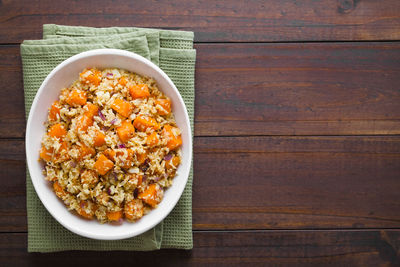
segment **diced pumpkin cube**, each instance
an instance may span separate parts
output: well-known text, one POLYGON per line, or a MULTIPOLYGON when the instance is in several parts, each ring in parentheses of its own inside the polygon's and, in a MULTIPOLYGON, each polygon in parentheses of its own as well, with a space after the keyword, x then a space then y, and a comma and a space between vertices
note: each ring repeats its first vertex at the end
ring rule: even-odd
POLYGON ((124 150, 127 152, 120 151, 116 152, 116 157, 122 162, 122 166, 121 167, 125 169, 130 169, 128 168, 132 167, 133 162, 133 158, 134 154, 133 150, 128 148, 128 149, 124 150))
POLYGON ((128 168, 132 167, 134 153, 133 150, 128 148, 129 149, 116 150, 118 151, 111 149, 107 149, 102 153, 105 155, 111 160, 115 162, 116 162, 117 158, 122 164, 121 167, 125 169, 130 169, 128 168))
POLYGON ((81 184, 87 184, 91 188, 96 185, 99 180, 98 178, 98 174, 95 171, 86 169, 81 173, 80 178, 81 184))
POLYGON ((165 166, 167 170, 174 169, 180 164, 180 158, 176 156, 173 156, 169 161, 168 159, 165 163, 165 166))
POLYGON ((137 130, 142 131, 146 131, 147 128, 151 128, 155 130, 158 130, 160 127, 159 123, 153 118, 148 116, 142 115, 140 115, 136 117, 134 121, 134 126, 137 130))
MULTIPOLYGON (((134 150, 128 148, 127 151, 127 156, 128 157, 124 158, 122 168, 129 169, 131 166, 132 168, 134 154, 136 154, 132 151, 134 150)), ((118 152, 117 155, 118 157, 118 152)))
POLYGON ((105 134, 104 134, 100 131, 96 131, 96 134, 94 140, 94 146, 98 147, 104 145, 105 143, 105 136, 106 138, 105 134))
POLYGON ((96 115, 98 114, 99 108, 98 106, 89 102, 84 106, 84 115, 85 115, 90 118, 92 118, 96 115))
POLYGON ((109 148, 105 150, 104 149, 103 153, 107 158, 113 161, 115 161, 115 158, 116 154, 115 150, 114 150, 110 148, 109 148))
POLYGON ((77 89, 75 89, 71 91, 67 94, 66 102, 70 105, 73 106, 80 106, 86 104, 87 98, 86 94, 84 91, 77 89))
POLYGON ((40 151, 40 158, 46 161, 51 161, 52 159, 54 149, 52 148, 48 149, 45 147, 43 145, 40 151))
POLYGON ((151 134, 147 136, 146 140, 146 144, 150 147, 152 147, 158 145, 159 141, 159 140, 158 136, 156 132, 152 132, 151 134))
POLYGON ((112 148, 107 148, 107 149, 103 151, 104 156, 105 156, 109 159, 113 161, 115 161, 115 157, 116 153, 115 150, 111 149, 112 148))
POLYGON ((68 143, 64 141, 65 142, 61 142, 61 145, 57 152, 55 153, 53 148, 46 149, 48 148, 45 147, 43 145, 40 151, 40 158, 48 162, 53 161, 51 162, 59 163, 65 161, 69 159, 68 148, 68 143))
POLYGON ((107 210, 106 215, 109 221, 117 221, 121 219, 123 215, 122 209, 121 211, 108 211, 107 210))
POLYGON ((59 102, 57 101, 55 101, 52 105, 49 111, 49 120, 54 121, 60 118, 60 114, 61 106, 59 102))
POLYGON ((125 117, 129 117, 132 111, 132 106, 129 102, 119 98, 116 98, 112 104, 111 107, 114 111, 118 112, 121 116, 125 117))
POLYGON ((93 119, 85 115, 83 115, 78 118, 77 117, 76 126, 77 131, 79 131, 86 132, 88 128, 89 127, 93 125, 93 119))
POLYGON ((61 145, 60 147, 53 155, 53 162, 58 163, 68 160, 70 157, 68 153, 68 143, 64 141, 60 143, 62 144, 61 145))
POLYGON ((133 85, 129 87, 129 91, 132 98, 134 99, 141 98, 145 98, 149 96, 150 96, 149 90, 147 85, 145 84, 139 84, 137 85, 133 85))
POLYGON ((138 196, 138 198, 143 200, 143 201, 149 205, 154 208, 155 207, 159 204, 163 196, 163 189, 157 184, 151 184, 141 193, 138 196))
POLYGON ((159 99, 155 101, 155 103, 158 114, 163 115, 167 115, 167 114, 171 113, 171 101, 168 99, 159 99))
POLYGON ((126 142, 134 136, 135 130, 135 129, 132 124, 129 120, 126 120, 121 123, 121 126, 117 127, 116 130, 117 134, 121 141, 125 143, 126 142))
POLYGON ((171 126, 171 125, 165 125, 163 130, 162 133, 164 139, 167 140, 167 148, 168 146, 169 150, 173 150, 181 146, 182 144, 182 140, 181 135, 176 135, 174 132, 174 128, 176 128, 171 126))
POLYGON ((89 219, 89 220, 93 218, 95 212, 94 205, 93 203, 89 204, 89 201, 86 201, 82 200, 78 209, 77 210, 78 214, 85 218, 85 219, 89 219))
POLYGON ((145 161, 147 157, 147 152, 143 153, 137 153, 136 155, 137 161, 140 163, 138 164, 143 164, 145 161))
POLYGON ((97 160, 94 165, 95 170, 101 175, 105 175, 108 171, 112 169, 114 165, 114 163, 105 156, 106 155, 100 154, 99 158, 97 160))
POLYGON ((79 155, 78 159, 81 160, 85 158, 86 156, 90 155, 90 157, 91 157, 95 155, 95 149, 94 149, 83 144, 80 146, 79 147, 79 155))
POLYGON ((50 127, 49 131, 48 132, 49 136, 55 137, 59 139, 61 139, 66 136, 67 132, 64 127, 61 123, 57 123, 50 127))
POLYGON ((125 218, 126 218, 131 221, 133 221, 139 219, 143 216, 143 204, 141 200, 135 199, 125 203, 124 208, 124 212, 125 218))
POLYGON ((121 77, 120 79, 119 77, 118 84, 119 84, 123 86, 126 86, 127 82, 128 82, 126 78, 125 77, 121 77))
POLYGON ((63 199, 67 194, 63 188, 59 183, 60 182, 56 181, 53 184, 53 189, 55 193, 59 198, 63 199))
POLYGON ((96 69, 87 69, 80 73, 80 79, 82 83, 87 84, 91 84, 97 86, 100 84, 102 77, 101 71, 100 71, 96 69))

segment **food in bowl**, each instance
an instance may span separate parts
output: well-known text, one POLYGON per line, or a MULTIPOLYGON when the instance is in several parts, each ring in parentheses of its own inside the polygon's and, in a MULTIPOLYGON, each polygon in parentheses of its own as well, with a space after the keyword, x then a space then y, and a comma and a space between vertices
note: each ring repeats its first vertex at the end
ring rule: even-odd
POLYGON ((124 218, 132 222, 136 221, 153 209, 162 201, 164 190, 171 186, 181 159, 181 148, 182 142, 181 133, 171 111, 171 100, 159 90, 154 79, 116 68, 97 69, 92 68, 83 70, 79 75, 79 79, 67 88, 62 89, 58 100, 53 103, 49 109, 46 134, 43 136, 40 157, 45 164, 43 172, 47 180, 51 182, 55 193, 67 207, 86 219, 97 219, 100 223, 119 222, 124 218))

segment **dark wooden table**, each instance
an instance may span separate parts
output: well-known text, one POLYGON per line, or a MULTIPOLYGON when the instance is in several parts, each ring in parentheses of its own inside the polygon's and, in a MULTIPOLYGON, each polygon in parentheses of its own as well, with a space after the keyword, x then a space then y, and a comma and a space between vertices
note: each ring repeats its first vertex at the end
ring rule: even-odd
POLYGON ((400 266, 400 0, 331 0, 217 1, 91 1, 15 1, 1 0, 0 5, 0 179, 0 266, 74 266, 80 264, 118 266, 133 264, 160 266, 304 265, 329 266, 400 266), (143 253, 133 252, 86 252, 80 251, 44 254, 27 254, 27 237, 24 136, 25 128, 22 75, 19 45, 23 39, 40 39, 44 23, 93 26, 137 26, 194 31, 197 51, 194 156, 193 223, 194 249, 190 251, 170 250, 143 253))

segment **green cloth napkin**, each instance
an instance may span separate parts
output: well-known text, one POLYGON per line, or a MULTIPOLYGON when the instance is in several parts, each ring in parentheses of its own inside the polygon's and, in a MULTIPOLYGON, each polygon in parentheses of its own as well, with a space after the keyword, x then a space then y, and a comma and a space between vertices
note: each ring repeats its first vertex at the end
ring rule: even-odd
MULTIPOLYGON (((52 69, 67 58, 84 51, 101 48, 111 48, 127 50, 139 54, 157 64, 173 81, 183 98, 188 111, 193 134, 194 102, 194 76, 196 52, 193 48, 193 32, 163 30, 128 27, 97 28, 48 24, 43 26, 43 40, 26 40, 21 45, 21 55, 22 59, 26 116, 27 118, 34 97, 42 82, 52 69)), ((76 235, 63 227, 47 212, 37 196, 27 169, 27 204, 28 226, 28 252, 50 252, 68 250, 132 250, 145 251, 166 248, 191 249, 193 245, 192 238, 192 191, 193 169, 191 168, 189 179, 183 194, 177 205, 164 221, 152 229, 139 236, 127 239, 114 241, 101 241, 86 238, 76 235)))

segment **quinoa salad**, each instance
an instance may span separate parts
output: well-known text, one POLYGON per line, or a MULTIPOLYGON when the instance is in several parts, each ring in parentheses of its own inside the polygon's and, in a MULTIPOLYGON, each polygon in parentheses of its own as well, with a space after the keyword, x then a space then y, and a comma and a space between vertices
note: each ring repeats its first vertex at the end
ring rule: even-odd
POLYGON ((102 223, 120 223, 125 219, 131 222, 138 220, 161 202, 165 190, 171 186, 181 159, 181 149, 182 141, 181 134, 171 111, 171 100, 159 90, 154 79, 119 69, 100 69, 92 68, 83 70, 76 81, 70 87, 62 89, 59 98, 50 106, 46 125, 46 133, 43 137, 40 158, 44 163, 44 175, 51 184, 55 193, 64 203, 68 209, 87 219, 96 219, 102 223))

